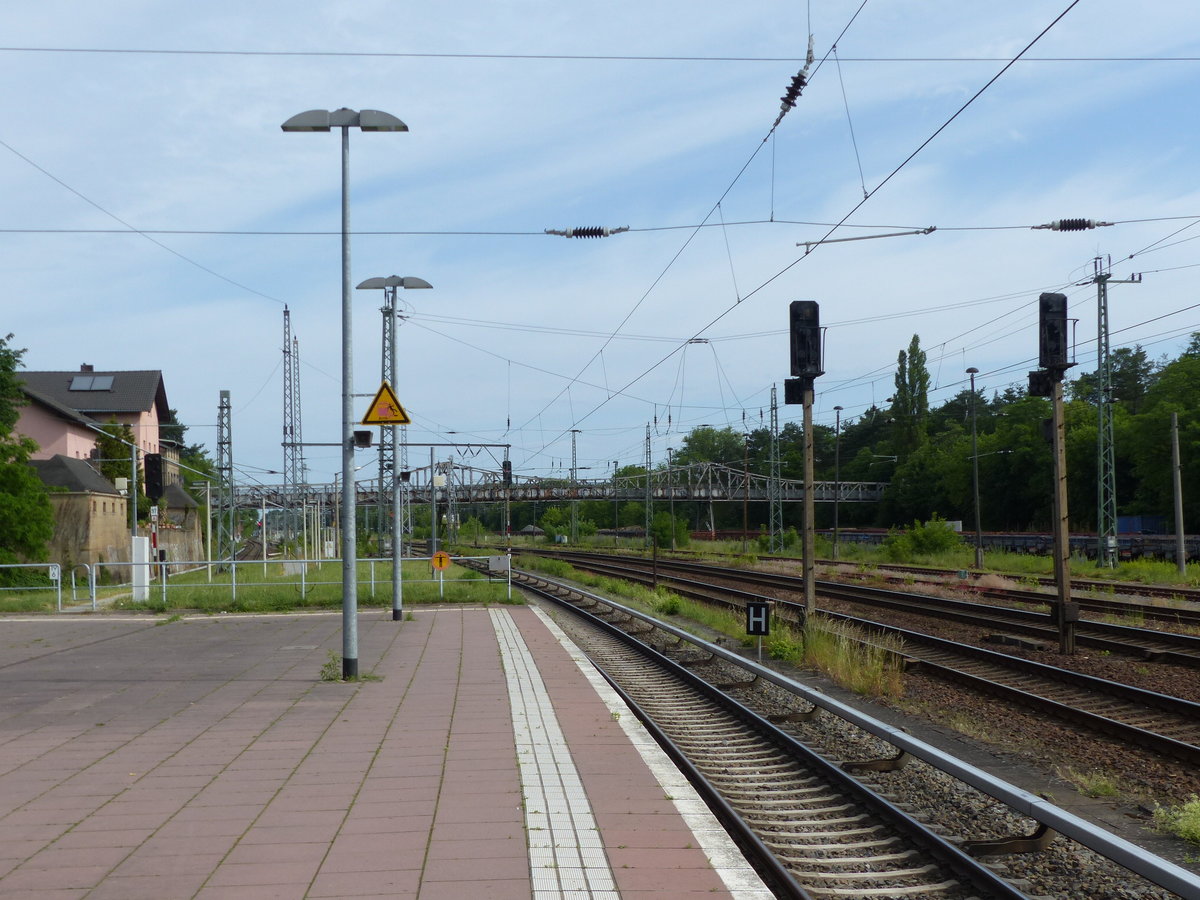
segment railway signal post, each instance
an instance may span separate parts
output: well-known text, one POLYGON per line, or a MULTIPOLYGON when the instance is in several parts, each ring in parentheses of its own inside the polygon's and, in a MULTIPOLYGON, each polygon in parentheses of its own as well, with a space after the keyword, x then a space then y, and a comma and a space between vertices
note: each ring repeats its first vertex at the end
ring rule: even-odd
POLYGON ((823 374, 821 330, 819 324, 819 304, 814 301, 792 301, 789 306, 791 375, 796 376, 785 381, 785 403, 803 405, 804 465, 803 533, 802 537, 805 611, 806 615, 815 612, 815 513, 813 492, 814 486, 814 441, 812 429, 812 408, 815 378, 823 374))
POLYGON ((1054 568, 1058 597, 1054 610, 1061 654, 1075 653, 1075 624, 1078 619, 1078 605, 1070 601, 1070 551, 1068 525, 1065 436, 1063 408, 1063 379, 1065 371, 1076 364, 1069 360, 1067 297, 1059 293, 1042 293, 1039 298, 1039 363, 1043 369, 1029 373, 1029 392, 1031 396, 1051 397, 1052 417, 1050 424, 1053 464, 1053 522, 1054 568))

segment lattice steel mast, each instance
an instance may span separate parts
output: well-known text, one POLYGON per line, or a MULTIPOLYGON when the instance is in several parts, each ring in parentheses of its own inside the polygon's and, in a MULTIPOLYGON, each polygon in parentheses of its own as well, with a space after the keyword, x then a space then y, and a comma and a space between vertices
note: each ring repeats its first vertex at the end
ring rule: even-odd
POLYGON ((770 472, 767 488, 769 504, 769 551, 777 554, 783 550, 783 519, 781 469, 779 442, 777 387, 773 384, 771 388, 770 403, 770 472))
POLYGON ((300 493, 299 486, 303 483, 300 417, 298 357, 298 344, 292 334, 289 308, 285 305, 283 313, 283 481, 282 493, 283 505, 283 536, 285 545, 290 545, 296 536, 294 513, 300 493))
POLYGON ((645 535, 644 542, 646 547, 651 546, 652 511, 653 499, 651 482, 652 472, 652 459, 651 426, 647 423, 645 441, 645 466, 646 474, 644 508, 645 524, 645 535))
POLYGON ((1140 283, 1141 277, 1139 273, 1126 280, 1114 280, 1099 256, 1094 261, 1094 275, 1090 283, 1097 285, 1098 331, 1097 343, 1096 400, 1098 415, 1097 450, 1097 565, 1111 567, 1116 564, 1117 546, 1117 513, 1114 428, 1113 413, 1114 404, 1110 347, 1110 328, 1107 287, 1109 283, 1140 283))
POLYGON ((217 464, 218 484, 217 538, 218 559, 232 559, 234 554, 234 528, 235 504, 233 492, 233 476, 230 391, 223 389, 220 393, 217 442, 218 456, 217 464))
MULTIPOLYGON (((378 490, 377 497, 379 531, 382 553, 382 536, 385 532, 384 524, 392 507, 392 496, 397 487, 395 483, 395 455, 394 451, 395 425, 380 425, 378 490)), ((383 287, 383 305, 380 309, 382 317, 381 377, 395 390, 397 373, 395 347, 396 298, 398 287, 393 285, 383 287)), ((402 522, 397 522, 395 532, 398 536, 403 534, 402 522)), ((407 471, 406 461, 401 465, 407 471)), ((401 428, 401 436, 405 433, 401 428)))

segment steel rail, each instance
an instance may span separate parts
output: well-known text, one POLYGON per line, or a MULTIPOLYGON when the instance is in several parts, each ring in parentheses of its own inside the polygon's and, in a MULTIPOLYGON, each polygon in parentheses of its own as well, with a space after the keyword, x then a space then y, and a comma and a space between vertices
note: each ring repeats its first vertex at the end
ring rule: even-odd
POLYGON ((992 775, 892 726, 803 684, 719 646, 705 641, 670 624, 570 584, 513 569, 514 577, 535 579, 615 607, 628 616, 641 620, 671 636, 696 646, 715 657, 742 668, 873 735, 898 750, 902 750, 1003 803, 1015 812, 1040 823, 1161 887, 1184 897, 1200 897, 1200 876, 1195 874, 1055 805, 1049 801, 992 775))
MULTIPOLYGON (((1102 695, 1130 705, 1129 718, 1136 718, 1140 708, 1153 709, 1176 718, 1171 724, 1177 731, 1180 726, 1196 731, 1195 723, 1200 723, 1200 704, 1152 691, 949 640, 848 614, 821 609, 819 613, 828 618, 849 622, 872 631, 897 635, 910 647, 903 654, 910 670, 919 664, 944 677, 967 684, 971 687, 1037 709, 1050 712, 1062 719, 1078 723, 1115 738, 1128 740, 1147 749, 1193 764, 1200 763, 1200 744, 1180 740, 1108 715, 1102 715, 1002 681, 967 671, 963 666, 921 655, 910 645, 922 645, 935 651, 1060 684, 1088 695, 1102 695)), ((710 592, 715 591, 745 600, 770 600, 797 622, 802 622, 805 612, 803 604, 775 599, 759 594, 659 573, 658 578, 671 582, 679 593, 709 602, 721 602, 738 608, 738 603, 713 597, 710 592)), ((583 566, 629 579, 636 574, 610 564, 596 563, 585 558, 581 562, 583 566)), ((636 578, 644 582, 650 579, 643 570, 636 578)), ((736 577, 734 571, 721 573, 722 577, 736 577)))
MULTIPOLYGON (((991 897, 1026 900, 1027 896, 978 860, 935 833, 843 769, 830 762, 755 712, 696 674, 612 623, 559 597, 555 591, 565 591, 626 614, 633 611, 613 602, 554 580, 532 576, 555 587, 549 591, 527 583, 527 587, 556 604, 568 606, 571 610, 687 685, 692 690, 716 703, 753 731, 763 735, 825 779, 867 806, 906 838, 916 843, 975 889, 986 890, 991 897)), ((600 664, 596 663, 605 678, 613 685, 674 759, 687 759, 686 754, 667 734, 653 723, 653 718, 617 682, 600 664)), ((741 825, 753 836, 754 844, 773 859, 772 871, 780 873, 801 892, 797 896, 810 896, 745 823, 741 825)), ((696 766, 689 764, 686 775, 702 779, 705 795, 720 793, 696 766)), ((741 816, 722 797, 720 806, 741 821, 741 816)), ((889 875, 885 869, 876 873, 882 881, 889 875)))

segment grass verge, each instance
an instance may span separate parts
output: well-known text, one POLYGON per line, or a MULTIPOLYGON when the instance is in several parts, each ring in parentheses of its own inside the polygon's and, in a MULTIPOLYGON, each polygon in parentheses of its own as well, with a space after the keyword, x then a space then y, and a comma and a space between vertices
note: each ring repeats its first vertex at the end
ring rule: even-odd
MULTIPOLYGON (((771 657, 798 667, 808 667, 826 674, 841 686, 866 696, 899 696, 903 693, 902 642, 892 637, 871 635, 852 625, 813 615, 803 630, 775 620, 763 646, 771 657)), ((746 635, 744 618, 736 612, 687 599, 660 588, 654 590, 629 582, 579 571, 559 560, 521 556, 517 564, 522 568, 538 571, 551 577, 566 578, 617 598, 644 613, 672 619, 677 626, 702 637, 714 631, 748 645, 754 640, 746 635)))

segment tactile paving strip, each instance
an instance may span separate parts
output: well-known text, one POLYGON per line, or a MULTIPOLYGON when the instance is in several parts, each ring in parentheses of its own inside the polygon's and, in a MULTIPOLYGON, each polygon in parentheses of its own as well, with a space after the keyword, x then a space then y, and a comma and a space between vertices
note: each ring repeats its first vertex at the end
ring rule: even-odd
POLYGON ((620 900, 591 809, 539 671, 517 627, 507 610, 490 610, 498 639, 509 693, 528 834, 534 900, 620 900))

